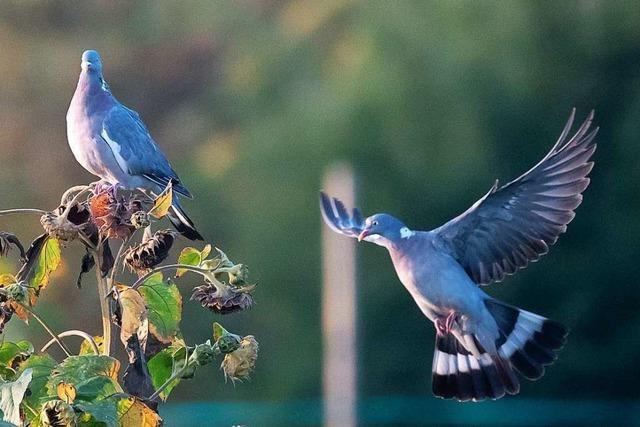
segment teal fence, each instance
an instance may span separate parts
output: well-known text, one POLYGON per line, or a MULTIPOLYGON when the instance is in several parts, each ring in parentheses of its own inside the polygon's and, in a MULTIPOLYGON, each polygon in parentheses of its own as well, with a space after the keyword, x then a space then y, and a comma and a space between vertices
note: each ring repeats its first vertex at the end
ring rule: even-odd
MULTIPOLYGON (((366 426, 615 426, 640 426, 640 401, 570 401, 509 398, 493 402, 473 403, 460 403, 438 400, 430 396, 418 397, 407 397, 388 396, 364 398, 360 402, 358 408, 359 426, 366 426)), ((322 420, 322 404, 320 400, 295 400, 297 401, 274 402, 175 403, 164 405, 160 411, 166 426, 229 426, 240 425, 250 427, 279 426, 319 426, 322 420)))

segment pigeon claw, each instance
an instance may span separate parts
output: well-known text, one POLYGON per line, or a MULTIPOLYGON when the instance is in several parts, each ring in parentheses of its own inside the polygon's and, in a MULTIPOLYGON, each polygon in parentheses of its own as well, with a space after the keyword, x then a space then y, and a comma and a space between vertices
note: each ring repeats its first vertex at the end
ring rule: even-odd
POLYGON ((437 317, 434 322, 438 336, 445 336, 449 334, 452 330, 458 326, 457 322, 458 320, 458 314, 454 311, 450 311, 446 318, 445 316, 437 317))

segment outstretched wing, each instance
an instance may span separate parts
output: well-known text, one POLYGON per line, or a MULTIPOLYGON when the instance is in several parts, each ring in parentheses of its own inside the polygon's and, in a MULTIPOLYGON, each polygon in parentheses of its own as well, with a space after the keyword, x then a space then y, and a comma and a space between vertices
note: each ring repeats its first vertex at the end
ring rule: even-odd
POLYGON ((188 197, 192 197, 188 190, 180 183, 180 179, 170 165, 167 159, 154 142, 149 132, 137 113, 122 105, 116 105, 106 114, 100 135, 110 148, 119 166, 127 173, 133 175, 141 175, 154 182, 164 189, 171 180, 175 191, 188 197))
POLYGON ((582 193, 590 183, 587 177, 594 164, 589 161, 596 148, 594 141, 598 128, 588 131, 593 119, 593 110, 573 137, 566 142, 575 114, 574 109, 560 137, 549 153, 535 166, 518 178, 499 188, 497 181, 488 193, 462 214, 433 231, 476 283, 484 285, 495 281, 499 281, 547 253, 549 245, 554 244, 560 234, 566 231, 567 224, 575 217, 574 211, 582 200, 582 193))
POLYGON ((324 221, 332 229, 337 232, 347 236, 357 238, 364 228, 364 221, 360 212, 357 208, 353 208, 351 215, 341 201, 335 198, 331 198, 325 193, 321 191, 320 196, 320 207, 324 221))

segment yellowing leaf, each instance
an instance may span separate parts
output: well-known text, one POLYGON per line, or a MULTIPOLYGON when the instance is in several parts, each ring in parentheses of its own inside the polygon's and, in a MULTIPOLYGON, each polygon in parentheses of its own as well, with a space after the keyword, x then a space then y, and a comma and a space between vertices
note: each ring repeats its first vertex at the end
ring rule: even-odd
POLYGON ((28 283, 37 290, 44 288, 48 284, 50 274, 56 270, 60 264, 61 260, 61 255, 60 246, 58 240, 53 238, 48 238, 44 244, 41 250, 34 268, 33 274, 28 283))
POLYGON ((129 396, 118 401, 118 411, 119 425, 124 426, 151 427, 157 427, 162 425, 162 420, 158 414, 135 397, 129 396))
POLYGON ((76 390, 73 384, 68 384, 63 381, 58 383, 56 390, 57 394, 59 398, 68 404, 72 404, 76 397, 76 390))
MULTIPOLYGON (((48 284, 51 273, 57 269, 61 261, 60 245, 57 239, 51 237, 45 233, 34 240, 31 245, 26 254, 27 260, 15 277, 18 282, 24 282, 28 289, 27 293, 29 306, 34 306, 39 292, 48 284)), ((20 307, 20 304, 11 304, 16 313, 22 320, 27 321, 28 317, 28 313, 20 307)), ((9 280, 9 277, 5 276, 1 280, 9 280)))
POLYGON ((0 277, 0 287, 3 287, 10 284, 16 283, 16 278, 11 274, 1 274, 0 277))
POLYGON ((228 332, 222 325, 217 322, 213 322, 213 338, 214 342, 219 340, 222 335, 227 334, 228 334, 228 332))
MULTIPOLYGON (((193 266, 199 266, 201 259, 200 251, 192 247, 185 247, 181 252, 178 259, 178 263, 193 266)), ((188 271, 187 269, 181 268, 176 270, 176 277, 180 277, 188 271)))
MULTIPOLYGON (((79 352, 79 355, 95 354, 95 353, 91 344, 86 340, 84 340, 81 345, 79 352)), ((99 353, 101 354, 104 344, 104 340, 102 336, 93 336, 94 340, 98 347, 99 353)))
POLYGON ((201 252, 201 260, 203 260, 207 258, 210 253, 212 249, 212 248, 211 244, 207 244, 203 249, 201 252))
MULTIPOLYGON (((178 263, 193 266, 199 266, 206 258, 210 253, 212 248, 210 244, 207 244, 201 252, 195 248, 191 247, 187 247, 182 250, 180 254, 178 259, 178 263)), ((185 269, 177 269, 176 273, 176 277, 180 277, 189 270, 185 269)))
POLYGON ((164 191, 155 199, 154 204, 152 208, 148 213, 158 219, 164 217, 168 212, 172 204, 172 197, 173 199, 172 190, 172 185, 171 180, 164 191))
POLYGON ((146 343, 148 332, 147 310, 145 301, 140 293, 135 289, 124 286, 118 286, 118 301, 121 311, 120 321, 121 331, 120 337, 123 344, 126 348, 129 338, 136 333, 141 346, 144 349, 146 343))

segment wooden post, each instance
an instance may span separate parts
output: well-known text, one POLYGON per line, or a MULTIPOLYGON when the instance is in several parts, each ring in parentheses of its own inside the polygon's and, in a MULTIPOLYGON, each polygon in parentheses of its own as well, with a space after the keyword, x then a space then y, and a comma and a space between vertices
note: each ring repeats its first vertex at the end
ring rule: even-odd
MULTIPOLYGON (((356 285, 355 239, 340 235, 322 225, 323 276, 322 307, 323 347, 323 367, 324 427, 352 427, 356 425, 357 382, 356 321, 357 316, 356 285)), ((348 164, 341 163, 332 165, 326 172, 322 188, 331 196, 339 198, 350 208, 354 206, 355 200, 354 173, 348 164)))

